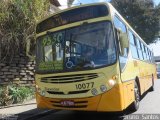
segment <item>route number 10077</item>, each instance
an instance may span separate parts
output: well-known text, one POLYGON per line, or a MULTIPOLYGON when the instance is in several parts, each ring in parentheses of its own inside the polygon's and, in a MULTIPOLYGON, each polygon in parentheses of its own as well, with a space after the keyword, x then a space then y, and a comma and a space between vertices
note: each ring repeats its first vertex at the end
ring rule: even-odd
POLYGON ((82 89, 86 89, 93 88, 94 84, 94 82, 89 82, 91 83, 82 83, 74 85, 77 87, 75 88, 79 90, 82 89))

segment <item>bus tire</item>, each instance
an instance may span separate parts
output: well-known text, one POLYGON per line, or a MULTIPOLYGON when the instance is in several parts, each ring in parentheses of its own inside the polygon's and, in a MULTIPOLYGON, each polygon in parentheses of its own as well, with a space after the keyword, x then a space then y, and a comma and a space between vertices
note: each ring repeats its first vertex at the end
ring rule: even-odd
POLYGON ((131 105, 131 111, 133 111, 134 112, 138 110, 140 102, 140 92, 137 82, 135 80, 134 87, 134 91, 135 99, 133 103, 131 105))
POLYGON ((154 78, 152 74, 152 86, 151 86, 149 91, 152 91, 150 92, 154 91, 154 78))

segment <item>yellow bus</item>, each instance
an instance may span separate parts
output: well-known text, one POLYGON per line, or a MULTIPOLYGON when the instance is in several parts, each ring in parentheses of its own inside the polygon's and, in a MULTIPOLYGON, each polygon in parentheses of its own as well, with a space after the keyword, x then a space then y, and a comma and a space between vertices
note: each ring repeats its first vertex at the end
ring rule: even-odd
POLYGON ((36 82, 36 99, 38 108, 59 109, 85 111, 99 111, 112 112, 123 111, 130 106, 130 108, 134 111, 138 110, 141 95, 150 88, 152 91, 154 88, 154 81, 156 78, 156 67, 153 58, 153 52, 148 48, 146 43, 141 38, 115 9, 110 3, 96 3, 92 4, 87 4, 69 8, 56 13, 47 18, 44 19, 37 24, 36 31, 36 77, 35 75, 36 82))

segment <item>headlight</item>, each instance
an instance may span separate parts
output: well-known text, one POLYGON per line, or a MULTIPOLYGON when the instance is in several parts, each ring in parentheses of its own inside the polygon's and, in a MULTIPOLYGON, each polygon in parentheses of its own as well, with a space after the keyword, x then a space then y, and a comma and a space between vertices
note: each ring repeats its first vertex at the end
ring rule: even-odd
POLYGON ((38 86, 37 84, 36 86, 36 93, 37 91, 40 95, 41 91, 41 90, 38 86))
POLYGON ((110 86, 114 86, 116 83, 116 81, 112 79, 111 78, 108 82, 108 83, 110 86))

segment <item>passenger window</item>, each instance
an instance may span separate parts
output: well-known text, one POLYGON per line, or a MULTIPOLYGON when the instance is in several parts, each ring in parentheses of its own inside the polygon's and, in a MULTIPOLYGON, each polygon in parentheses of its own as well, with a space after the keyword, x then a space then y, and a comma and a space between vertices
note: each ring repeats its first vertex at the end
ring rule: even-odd
POLYGON ((141 43, 139 39, 137 38, 136 38, 138 50, 139 58, 141 60, 143 60, 143 54, 141 48, 141 43))
POLYGON ((138 49, 142 48, 140 46, 140 42, 136 37, 137 48, 140 48, 138 49))
POLYGON ((150 62, 150 50, 148 48, 148 59, 150 62))
POLYGON ((147 59, 147 55, 145 47, 146 49, 146 47, 143 43, 143 53, 144 59, 146 62, 147 59))
POLYGON ((150 61, 152 64, 152 60, 151 51, 149 53, 150 61))
POLYGON ((138 55, 138 51, 136 45, 136 41, 134 36, 130 30, 129 29, 129 33, 130 47, 132 55, 132 57, 138 59, 139 58, 138 55))
POLYGON ((153 53, 151 51, 151 60, 153 64, 154 62, 153 53))
POLYGON ((149 48, 145 47, 146 53, 146 61, 148 61, 148 56, 149 58, 148 53, 148 49, 149 48))
POLYGON ((135 45, 134 38, 134 37, 131 31, 129 29, 129 39, 131 44, 134 45, 135 45))
POLYGON ((142 54, 142 60, 144 60, 144 49, 143 44, 144 43, 140 42, 142 54))

